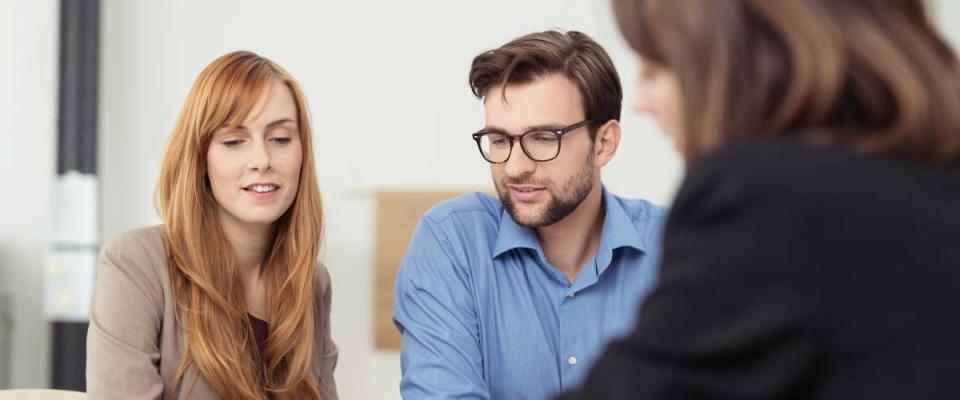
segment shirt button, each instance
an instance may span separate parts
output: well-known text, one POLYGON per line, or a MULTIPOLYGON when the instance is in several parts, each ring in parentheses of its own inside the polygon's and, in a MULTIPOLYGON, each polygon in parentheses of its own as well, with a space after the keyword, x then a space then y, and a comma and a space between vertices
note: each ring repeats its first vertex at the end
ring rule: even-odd
POLYGON ((570 294, 566 297, 570 299, 571 299, 575 297, 576 293, 575 292, 570 294))
POLYGON ((578 361, 577 357, 573 356, 569 356, 571 357, 568 357, 567 361, 569 365, 574 366, 576 365, 578 361))

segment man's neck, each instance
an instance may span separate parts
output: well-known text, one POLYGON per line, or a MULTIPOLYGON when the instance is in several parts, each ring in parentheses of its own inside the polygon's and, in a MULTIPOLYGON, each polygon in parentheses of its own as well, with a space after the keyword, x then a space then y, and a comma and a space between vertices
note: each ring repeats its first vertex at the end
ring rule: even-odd
POLYGON ((573 282, 581 269, 595 254, 599 245, 604 216, 602 204, 602 189, 598 183, 576 209, 569 215, 556 223, 549 226, 536 229, 540 244, 548 261, 556 268, 565 274, 569 282, 573 282))

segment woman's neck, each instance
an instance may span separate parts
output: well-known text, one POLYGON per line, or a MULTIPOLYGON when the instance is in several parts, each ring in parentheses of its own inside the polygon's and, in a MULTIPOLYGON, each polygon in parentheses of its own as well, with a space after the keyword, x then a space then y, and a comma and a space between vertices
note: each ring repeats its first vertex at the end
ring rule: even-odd
POLYGON ((233 249, 235 266, 243 284, 246 307, 248 313, 262 320, 268 320, 267 292, 263 265, 265 257, 272 244, 276 228, 275 224, 246 224, 228 216, 221 219, 224 232, 233 249))
POLYGON ((270 249, 275 233, 275 224, 249 224, 238 221, 234 218, 228 217, 221 219, 224 232, 233 250, 235 266, 245 281, 249 277, 258 277, 262 272, 263 263, 267 253, 270 249))

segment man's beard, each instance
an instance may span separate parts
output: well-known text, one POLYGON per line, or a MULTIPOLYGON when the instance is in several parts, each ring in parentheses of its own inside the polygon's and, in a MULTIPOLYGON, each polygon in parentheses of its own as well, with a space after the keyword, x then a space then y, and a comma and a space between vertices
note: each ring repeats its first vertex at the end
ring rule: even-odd
POLYGON ((531 228, 539 228, 552 225, 570 215, 584 200, 589 195, 594 183, 594 174, 593 167, 595 156, 592 150, 583 166, 563 187, 556 191, 541 183, 528 180, 517 180, 505 178, 495 185, 501 202, 514 221, 519 225, 531 228), (518 214, 517 206, 513 202, 508 184, 523 184, 526 183, 534 183, 542 187, 550 193, 551 197, 542 213, 532 217, 524 218, 518 214))

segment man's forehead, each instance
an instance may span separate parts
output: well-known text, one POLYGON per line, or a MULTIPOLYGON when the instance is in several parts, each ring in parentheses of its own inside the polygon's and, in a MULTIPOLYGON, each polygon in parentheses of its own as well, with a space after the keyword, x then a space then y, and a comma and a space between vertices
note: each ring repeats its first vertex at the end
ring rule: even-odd
POLYGON ((556 108, 547 108, 524 110, 485 110, 482 120, 482 124, 486 130, 519 131, 527 131, 537 129, 558 129, 575 122, 585 119, 583 109, 579 107, 556 108))

